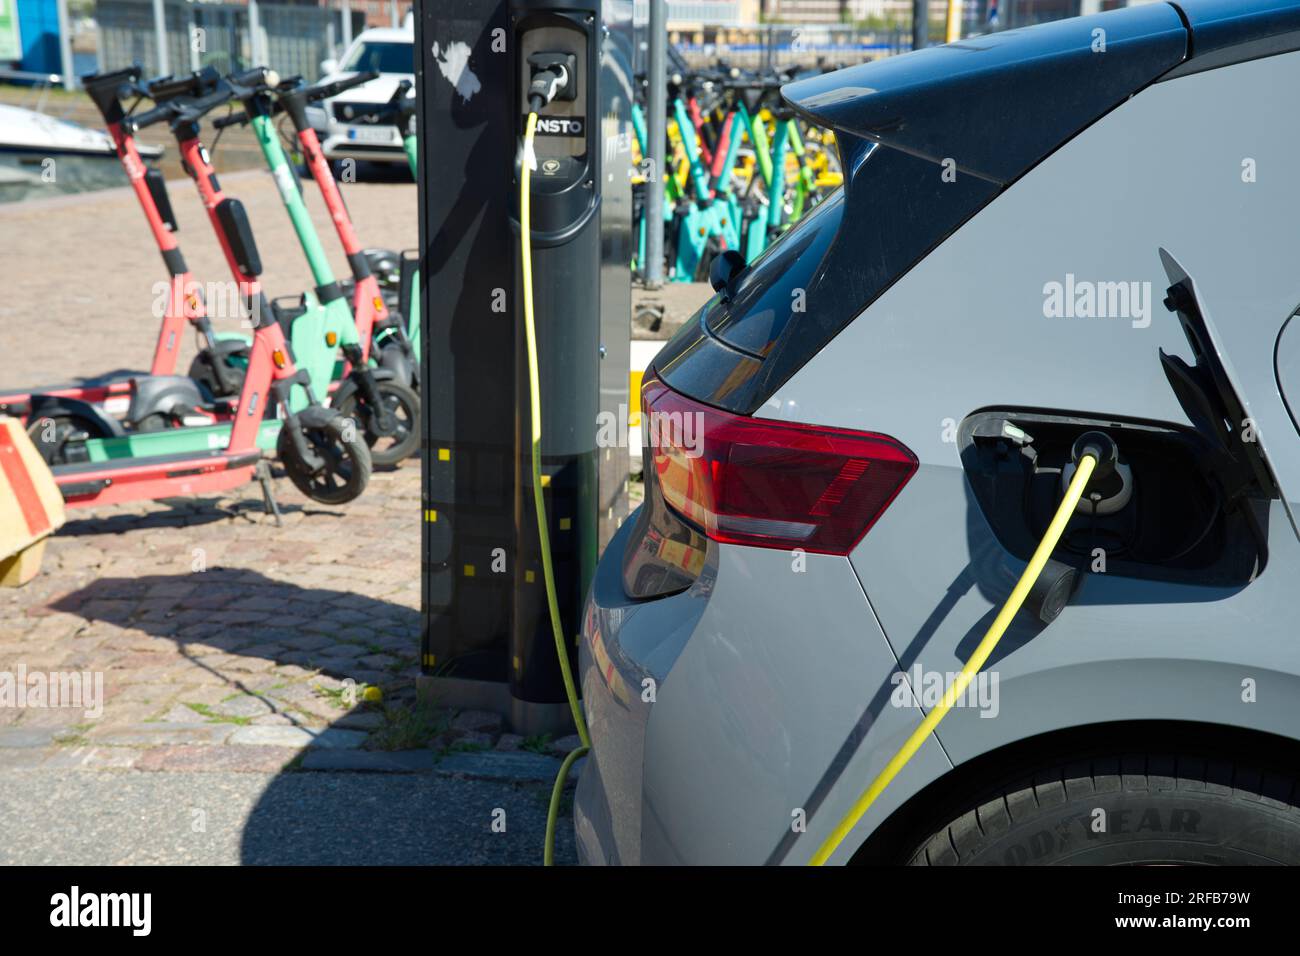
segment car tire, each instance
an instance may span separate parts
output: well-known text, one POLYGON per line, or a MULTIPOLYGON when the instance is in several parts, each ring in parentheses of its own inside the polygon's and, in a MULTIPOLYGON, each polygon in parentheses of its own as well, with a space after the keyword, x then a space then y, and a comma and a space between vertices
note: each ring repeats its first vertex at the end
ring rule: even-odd
POLYGON ((1295 774, 1214 755, 1151 756, 1093 757, 1051 764, 969 806, 919 841, 905 858, 913 866, 966 865, 1205 865, 1300 864, 1300 813, 1295 774))

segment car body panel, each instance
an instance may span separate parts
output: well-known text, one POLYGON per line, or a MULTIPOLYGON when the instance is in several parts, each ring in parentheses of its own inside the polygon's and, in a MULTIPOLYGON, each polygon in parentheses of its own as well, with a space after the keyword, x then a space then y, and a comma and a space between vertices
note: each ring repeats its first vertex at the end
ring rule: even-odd
MULTIPOLYGON (((697 584, 685 593, 642 603, 626 598, 615 562, 602 562, 593 586, 579 662, 584 702, 593 738, 600 741, 579 783, 574 815, 583 861, 656 864, 802 863, 857 795, 822 785, 827 770, 845 760, 851 776, 875 774, 921 720, 919 708, 890 706, 890 695, 911 701, 907 685, 895 688, 897 665, 845 558, 810 554, 801 572, 790 554, 762 549, 713 546, 697 584), (793 830, 799 810, 813 822, 804 836, 793 830), (754 581, 765 581, 765 601, 755 601, 754 581), (653 703, 644 699, 646 678, 655 680, 653 703), (844 748, 845 740, 864 741, 861 747, 844 748)), ((927 744, 878 806, 885 813, 950 765, 934 742, 927 744)), ((626 522, 610 548, 624 546, 634 522, 626 522)))

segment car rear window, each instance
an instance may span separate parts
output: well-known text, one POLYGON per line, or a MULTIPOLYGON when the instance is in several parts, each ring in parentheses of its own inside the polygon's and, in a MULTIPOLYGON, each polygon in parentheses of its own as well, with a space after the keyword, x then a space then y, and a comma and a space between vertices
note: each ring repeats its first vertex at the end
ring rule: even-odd
POLYGON ((838 188, 762 253, 739 277, 731 302, 725 307, 714 310, 707 318, 710 331, 734 347, 759 358, 765 358, 788 324, 806 311, 809 288, 818 281, 822 264, 839 229, 844 208, 843 188, 838 188))
POLYGON ((686 323, 655 360, 662 378, 675 391, 727 410, 749 415, 888 287, 994 196, 1000 186, 978 176, 963 176, 946 183, 931 160, 844 136, 840 136, 841 165, 850 174, 847 182, 783 236, 740 277, 731 303, 716 295, 702 308, 698 321, 686 323))

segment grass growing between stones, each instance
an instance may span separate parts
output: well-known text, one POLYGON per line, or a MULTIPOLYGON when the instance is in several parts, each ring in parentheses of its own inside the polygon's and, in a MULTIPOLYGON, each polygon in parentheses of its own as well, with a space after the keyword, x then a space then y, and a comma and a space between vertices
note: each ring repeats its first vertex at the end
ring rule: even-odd
POLYGON ((211 722, 219 722, 230 723, 242 726, 251 725, 252 718, 235 716, 229 716, 216 713, 207 704, 186 702, 184 705, 211 722))
POLYGON ((449 723, 446 713, 432 706, 417 704, 412 705, 400 704, 385 706, 383 710, 387 722, 384 727, 372 733, 366 744, 366 749, 392 751, 422 748, 428 744, 431 738, 448 729, 449 723))
POLYGON ((55 734, 53 738, 55 744, 62 746, 80 746, 90 743, 84 733, 94 725, 90 723, 79 723, 71 726, 55 734))
POLYGON ((520 749, 526 751, 541 755, 549 755, 549 746, 553 736, 549 733, 544 733, 542 734, 532 735, 524 738, 520 745, 520 749))

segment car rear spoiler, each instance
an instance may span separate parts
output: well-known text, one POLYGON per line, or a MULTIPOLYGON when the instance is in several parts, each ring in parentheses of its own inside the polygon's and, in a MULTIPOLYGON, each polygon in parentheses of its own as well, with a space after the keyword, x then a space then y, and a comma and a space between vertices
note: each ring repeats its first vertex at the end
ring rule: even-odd
POLYGON ((1178 64, 1188 53, 1188 32, 1177 9, 1166 2, 995 33, 880 60, 786 85, 781 93, 798 113, 852 141, 842 157, 847 183, 864 147, 876 144, 903 152, 1005 187, 1073 136, 1178 64))

